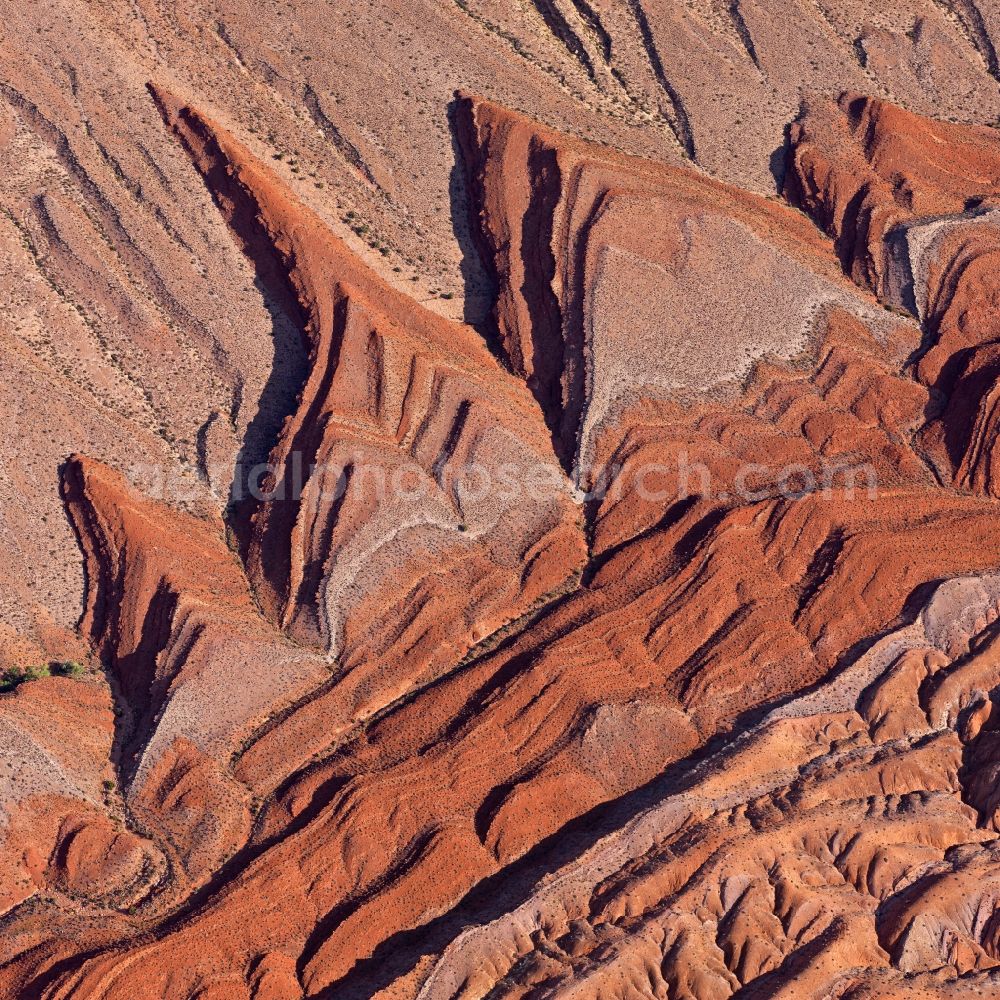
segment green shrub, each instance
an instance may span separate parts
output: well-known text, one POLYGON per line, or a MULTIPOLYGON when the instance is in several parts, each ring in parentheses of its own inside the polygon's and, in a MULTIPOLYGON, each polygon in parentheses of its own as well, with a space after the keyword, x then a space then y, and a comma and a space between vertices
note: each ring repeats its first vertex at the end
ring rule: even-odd
POLYGON ((15 667, 5 670, 0 676, 0 692, 12 691, 23 683, 51 676, 51 672, 49 666, 45 664, 38 664, 25 667, 15 667))
POLYGON ((13 690, 26 679, 24 672, 21 668, 9 668, 0 675, 0 692, 4 692, 13 690))
POLYGON ((77 661, 70 660, 30 665, 26 667, 11 667, 0 673, 0 692, 7 692, 15 689, 23 683, 37 680, 52 676, 79 678, 85 676, 88 672, 85 665, 77 661))
POLYGON ((77 661, 62 661, 53 665, 52 670, 56 675, 65 677, 78 678, 82 676, 87 672, 85 666, 77 661))

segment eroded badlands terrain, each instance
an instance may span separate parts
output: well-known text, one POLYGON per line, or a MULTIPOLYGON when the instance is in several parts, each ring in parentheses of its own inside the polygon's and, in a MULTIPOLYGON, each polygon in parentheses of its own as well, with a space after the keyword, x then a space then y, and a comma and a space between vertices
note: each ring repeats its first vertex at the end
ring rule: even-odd
POLYGON ((9 9, 0 25, 0 399, 7 431, 0 501, 0 998, 167 1000, 574 998, 688 1000, 1000 996, 1000 160, 999 13, 983 4, 582 3, 237 4, 60 2, 9 9))

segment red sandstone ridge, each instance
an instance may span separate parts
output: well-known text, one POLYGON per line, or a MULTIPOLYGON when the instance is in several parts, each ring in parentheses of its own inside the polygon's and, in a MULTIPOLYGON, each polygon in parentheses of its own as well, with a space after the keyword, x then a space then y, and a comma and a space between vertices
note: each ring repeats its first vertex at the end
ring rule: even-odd
POLYGON ((968 755, 992 737, 962 713, 975 704, 978 684, 995 684, 997 657, 991 627, 997 616, 997 577, 947 583, 921 608, 915 623, 885 637, 836 678, 774 710, 727 747, 677 773, 671 790, 555 872, 519 906, 456 937, 433 965, 419 996, 521 995, 542 985, 560 995, 730 997, 749 989, 776 998, 993 995, 998 987, 995 921, 996 840, 975 797, 968 796, 968 755))
POLYGON ((885 101, 847 92, 836 101, 810 100, 801 116, 790 128, 791 166, 784 183, 787 198, 809 211, 834 239, 844 267, 858 281, 888 300, 900 301, 909 293, 911 301, 926 302, 927 289, 900 287, 921 276, 897 273, 908 265, 906 232, 916 220, 925 223, 989 207, 1000 186, 1000 136, 991 128, 960 126, 919 117, 885 101))
POLYGON ((456 127, 472 189, 472 210, 481 248, 498 285, 495 319, 503 352, 514 371, 525 378, 543 408, 564 462, 588 467, 609 451, 602 438, 628 404, 686 393, 702 393, 742 381, 761 357, 793 358, 810 346, 813 313, 847 301, 862 312, 865 306, 831 269, 827 246, 796 212, 687 170, 625 156, 562 136, 517 113, 471 96, 458 97, 456 127), (726 253, 733 268, 723 280, 706 265, 726 253), (735 318, 730 310, 738 281, 744 309, 735 318))
POLYGON ((444 320, 393 289, 367 268, 238 143, 193 111, 156 92, 164 117, 186 146, 247 253, 260 262, 260 273, 298 304, 309 349, 310 374, 269 458, 275 480, 267 485, 289 497, 289 502, 266 503, 249 515, 249 527, 237 524, 251 581, 265 612, 299 641, 327 649, 346 669, 366 672, 373 707, 458 660, 475 643, 565 585, 582 566, 583 540, 568 483, 561 477, 536 407, 520 383, 501 369, 473 328, 444 320), (504 493, 503 473, 521 483, 547 479, 537 495, 504 493))
POLYGON ((847 94, 837 103, 815 103, 791 129, 791 167, 785 185, 789 197, 807 210, 834 236, 845 270, 889 303, 912 311, 921 318, 930 342, 917 364, 917 378, 934 392, 931 418, 921 432, 920 443, 940 474, 969 492, 1000 495, 993 455, 996 440, 994 386, 999 368, 993 317, 997 305, 995 276, 1000 240, 995 204, 1000 191, 1000 138, 994 130, 928 122, 884 102, 847 94))
POLYGON ((27 53, 0 86, 0 160, 16 180, 0 191, 0 291, 15 288, 0 348, 18 385, 50 387, 48 410, 28 397, 11 443, 38 460, 0 476, 8 575, 34 602, 17 618, 0 592, 0 662, 26 668, 0 680, 0 998, 59 1000, 448 1000, 515 997, 843 1000, 1000 995, 1000 514, 996 467, 997 145, 993 129, 919 117, 946 105, 952 118, 1000 108, 990 11, 964 2, 869 13, 857 3, 814 15, 789 6, 469 2, 443 13, 432 3, 387 8, 377 24, 358 6, 293 5, 292 28, 261 41, 273 12, 238 13, 141 3, 123 19, 106 4, 75 20, 98 74, 52 39, 66 87, 39 63, 18 15, 5 23, 27 53), (467 92, 409 80, 405 103, 393 88, 425 59, 460 69, 467 92), (465 301, 439 296, 441 246, 463 278, 465 301), (76 370, 88 400, 75 411, 55 387, 76 370), (117 79, 129 79, 120 132, 108 118, 117 79), (809 82, 848 96, 833 100, 798 95, 809 82), (459 37, 483 66, 454 60, 459 37), (169 472, 159 494, 138 472, 169 472), (897 94, 908 111, 861 91, 897 94))
POLYGON ((178 514, 136 495, 121 475, 83 457, 73 457, 66 468, 64 492, 87 561, 87 608, 80 628, 90 636, 108 672, 119 713, 117 724, 117 762, 126 804, 141 827, 153 831, 174 863, 175 890, 204 881, 248 838, 250 829, 252 789, 231 779, 229 759, 253 730, 267 720, 269 711, 321 684, 329 674, 323 659, 290 645, 259 617, 240 566, 221 538, 220 526, 178 514))

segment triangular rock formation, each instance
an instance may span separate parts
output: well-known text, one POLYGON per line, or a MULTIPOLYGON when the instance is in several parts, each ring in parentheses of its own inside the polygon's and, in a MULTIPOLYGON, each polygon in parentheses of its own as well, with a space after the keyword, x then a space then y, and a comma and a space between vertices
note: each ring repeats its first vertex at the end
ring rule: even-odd
POLYGON ((249 525, 238 525, 249 575, 265 613, 299 641, 327 649, 346 672, 360 666, 381 679, 376 686, 396 692, 455 663, 476 643, 573 579, 583 562, 583 539, 569 485, 559 473, 537 408, 521 384, 502 370, 473 328, 442 319, 394 288, 361 263, 320 220, 300 204, 229 135, 192 110, 157 92, 163 115, 184 142, 247 253, 273 274, 282 273, 304 319, 312 367, 296 411, 286 422, 270 457, 272 501, 250 501, 249 525))

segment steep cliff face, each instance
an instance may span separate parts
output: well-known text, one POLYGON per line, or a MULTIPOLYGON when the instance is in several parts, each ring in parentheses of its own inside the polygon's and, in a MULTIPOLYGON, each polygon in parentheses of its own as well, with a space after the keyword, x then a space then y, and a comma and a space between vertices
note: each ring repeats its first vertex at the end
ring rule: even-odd
POLYGON ((841 262, 851 276, 888 301, 925 310, 935 293, 926 286, 928 260, 921 260, 930 239, 956 222, 970 221, 987 209, 1000 181, 1000 138, 992 128, 963 126, 921 118, 886 101, 846 92, 836 101, 818 99, 808 102, 800 119, 790 127, 789 169, 785 176, 786 197, 811 213, 834 239, 841 262))
POLYGON ((470 238, 465 180, 448 122, 456 86, 519 110, 565 132, 616 149, 771 196, 781 187, 786 126, 798 115, 804 95, 863 93, 956 123, 991 122, 1000 114, 997 49, 1000 19, 989 4, 967 0, 910 0, 902 5, 744 0, 735 4, 547 0, 514 5, 498 0, 388 0, 380 5, 191 0, 84 3, 79 0, 50 0, 7 10, 0 59, 0 301, 5 319, 0 334, 6 380, 0 390, 9 451, 0 497, 13 542, 0 573, 0 633, 8 661, 62 655, 79 615, 83 582, 72 533, 61 513, 58 468, 68 455, 80 451, 128 472, 134 464, 182 471, 184 497, 198 495, 202 514, 226 505, 235 454, 249 467, 264 461, 309 372, 299 319, 289 301, 275 298, 242 254, 176 140, 165 128, 146 87, 154 79, 223 125, 390 284, 443 316, 480 320, 493 306, 491 283, 470 238))
POLYGON ((569 483, 560 475, 536 408, 521 384, 501 369, 473 328, 442 319, 399 293, 366 267, 237 143, 194 112, 158 95, 165 117, 184 142, 247 253, 298 307, 309 349, 310 372, 293 413, 286 420, 271 453, 262 498, 249 497, 233 506, 233 516, 251 582, 266 614, 297 641, 325 649, 346 671, 364 671, 373 711, 391 696, 459 661, 471 646, 571 581, 583 564, 584 542, 569 483), (525 486, 548 472, 549 485, 534 494, 525 486))

